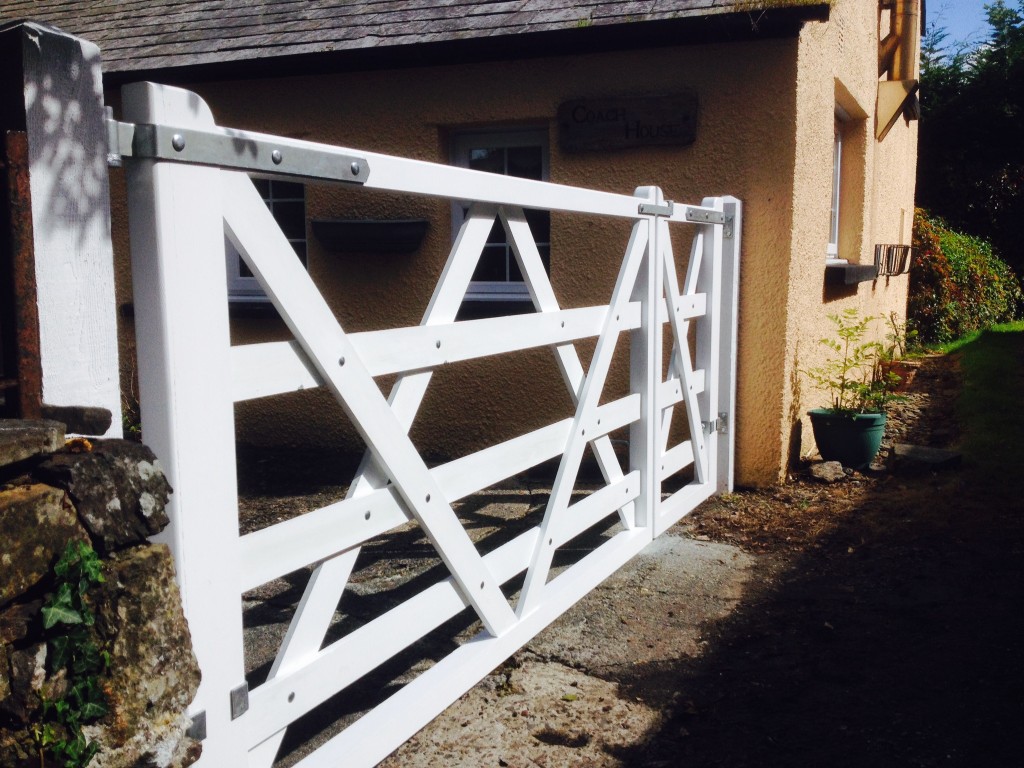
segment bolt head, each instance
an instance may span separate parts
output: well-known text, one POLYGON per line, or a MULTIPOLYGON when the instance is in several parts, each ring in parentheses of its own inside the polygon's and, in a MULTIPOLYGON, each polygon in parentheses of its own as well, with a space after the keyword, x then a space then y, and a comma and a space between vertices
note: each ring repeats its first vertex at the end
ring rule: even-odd
POLYGON ((282 153, 278 150, 272 150, 271 157, 272 161, 275 165, 279 165, 283 159, 282 153))
POLYGON ((353 161, 350 166, 351 173, 356 176, 360 175, 361 170, 361 166, 359 162, 353 161))
POLYGON ((185 147, 186 142, 184 136, 180 134, 173 134, 171 142, 172 146, 175 151, 181 152, 185 147))

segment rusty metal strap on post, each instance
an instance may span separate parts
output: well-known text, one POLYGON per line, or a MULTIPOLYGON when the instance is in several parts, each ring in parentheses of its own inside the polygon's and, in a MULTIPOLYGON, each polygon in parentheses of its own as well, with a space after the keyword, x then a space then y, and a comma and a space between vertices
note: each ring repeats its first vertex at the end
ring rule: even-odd
POLYGON ((7 380, 4 410, 7 415, 30 419, 40 419, 42 400, 42 380, 31 202, 29 182, 29 160, 27 135, 22 131, 8 131, 3 136, 3 157, 5 182, 1 192, 4 210, 0 216, 8 232, 0 232, 5 241, 2 245, 4 256, 2 263, 2 319, 3 375, 7 380))

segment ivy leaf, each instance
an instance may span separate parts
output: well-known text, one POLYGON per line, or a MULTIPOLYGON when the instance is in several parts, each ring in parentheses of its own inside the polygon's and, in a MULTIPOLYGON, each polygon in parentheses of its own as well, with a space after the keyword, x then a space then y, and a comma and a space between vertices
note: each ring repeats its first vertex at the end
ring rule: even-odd
POLYGON ((95 701, 85 701, 82 705, 79 711, 80 718, 83 723, 89 723, 104 716, 108 711, 106 706, 99 702, 95 701))
POLYGON ((103 564, 95 551, 90 548, 87 554, 84 554, 81 560, 82 572, 83 577, 88 580, 90 584, 103 583, 105 579, 102 572, 103 564))
POLYGON ((83 616, 73 607, 70 586, 66 583, 61 585, 57 593, 51 600, 48 605, 42 607, 41 612, 44 619, 44 629, 51 629, 56 623, 73 624, 82 624, 83 616))
POLYGON ((65 635, 52 638, 50 641, 50 652, 48 656, 48 660, 50 664, 51 672, 55 672, 67 666, 72 656, 72 645, 70 636, 65 635))

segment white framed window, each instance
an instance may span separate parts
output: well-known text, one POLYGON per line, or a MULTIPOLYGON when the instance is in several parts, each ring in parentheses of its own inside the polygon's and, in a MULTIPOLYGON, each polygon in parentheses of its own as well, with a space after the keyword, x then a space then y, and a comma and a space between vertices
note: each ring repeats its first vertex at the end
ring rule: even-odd
POLYGON ((842 127, 838 113, 834 125, 833 159, 829 235, 826 251, 826 258, 833 260, 838 258, 842 171, 843 143, 842 127))
MULTIPOLYGON (((503 129, 456 133, 452 141, 452 163, 458 166, 499 174, 546 181, 549 177, 548 128, 526 129, 503 129)), ((466 295, 466 301, 528 301, 529 294, 500 222, 496 221, 489 236, 466 295)), ((550 212, 526 209, 525 214, 545 267, 550 266, 550 212)), ((452 221, 454 238, 465 217, 469 205, 464 202, 453 203, 452 221)))
MULTIPOLYGON (((300 260, 305 266, 307 255, 305 188, 303 184, 284 180, 255 178, 253 182, 300 260)), ((238 302, 264 302, 268 300, 257 280, 250 271, 238 252, 225 237, 229 301, 238 302)))

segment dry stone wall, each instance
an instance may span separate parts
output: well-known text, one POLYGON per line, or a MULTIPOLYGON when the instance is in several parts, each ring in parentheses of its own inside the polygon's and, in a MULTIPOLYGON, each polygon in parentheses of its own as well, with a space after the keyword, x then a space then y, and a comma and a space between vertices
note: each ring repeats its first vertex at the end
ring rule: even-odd
POLYGON ((198 686, 199 674, 174 577, 173 561, 167 548, 148 541, 168 523, 164 508, 172 490, 151 451, 143 445, 121 440, 65 441, 64 424, 52 421, 0 421, 0 767, 9 768, 86 765, 90 768, 184 768, 197 760, 202 746, 186 733, 191 723, 184 713, 198 686), (76 657, 68 648, 68 641, 59 639, 60 622, 48 628, 64 580, 54 568, 75 541, 85 544, 99 555, 101 580, 80 580, 83 610, 65 615, 77 641, 93 649, 76 657), (90 710, 82 695, 83 685, 75 670, 91 663, 100 670, 88 684, 102 708, 90 710), (68 709, 81 720, 81 726, 69 727, 68 709), (69 751, 79 756, 69 763, 69 751))

